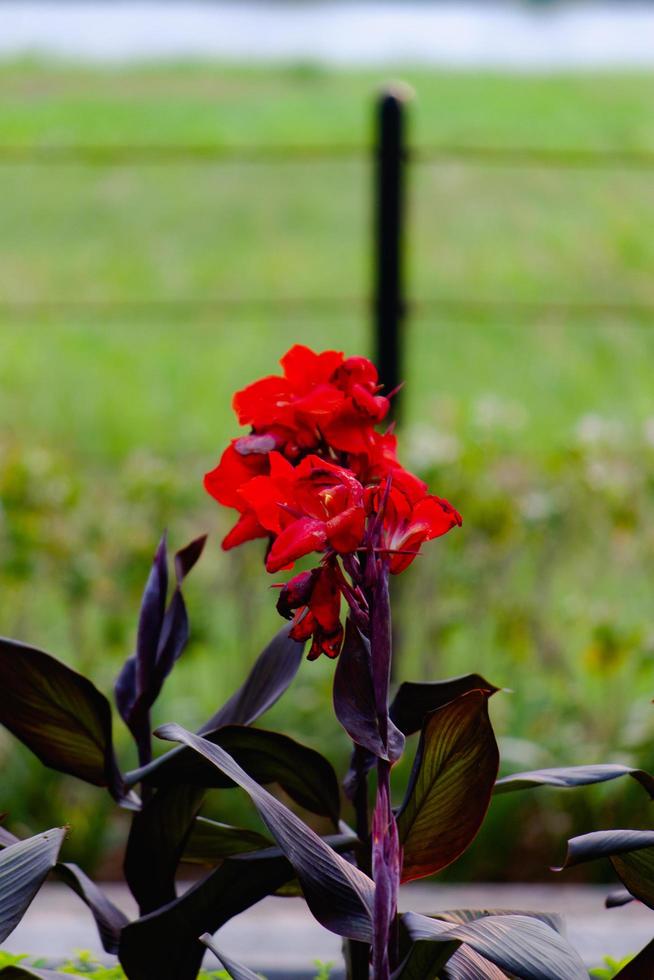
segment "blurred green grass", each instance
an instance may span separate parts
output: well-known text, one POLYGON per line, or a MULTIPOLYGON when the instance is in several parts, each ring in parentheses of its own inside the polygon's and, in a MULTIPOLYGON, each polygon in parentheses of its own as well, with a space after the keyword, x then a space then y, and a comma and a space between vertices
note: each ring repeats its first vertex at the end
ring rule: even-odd
MULTIPOLYGON (((373 73, 333 73, 305 67, 255 71, 184 65, 100 70, 23 62, 1 66, 0 142, 3 146, 360 144, 361 160, 107 166, 1 164, 0 256, 0 632, 39 644, 86 670, 106 689, 131 646, 139 594, 157 537, 166 525, 176 547, 205 528, 213 532, 209 553, 187 586, 194 641, 164 695, 156 717, 196 726, 230 693, 278 622, 256 544, 225 557, 217 546, 227 519, 204 497, 200 479, 235 429, 229 406, 232 390, 267 372, 294 341, 367 353, 369 272, 371 99, 382 78, 373 73), (245 309, 228 304, 239 295, 252 301, 245 309)), ((408 279, 419 309, 407 330, 405 454, 465 515, 463 531, 434 544, 405 577, 398 618, 403 641, 402 677, 430 678, 477 669, 515 693, 496 697, 495 715, 508 768, 615 760, 653 765, 649 706, 654 670, 650 608, 654 503, 653 325, 645 314, 598 309, 603 304, 654 306, 654 184, 649 173, 449 163, 416 165, 411 174, 408 279)), ((419 147, 442 145, 654 150, 654 76, 509 77, 405 72, 418 97, 411 109, 412 142, 419 147)), ((551 793, 496 801, 483 837, 451 875, 543 875, 564 834, 647 817, 639 794, 613 786, 575 796, 551 793), (523 831, 507 841, 506 820, 523 831)), ((73 783, 47 776, 0 733, 0 761, 6 774, 0 807, 28 828, 67 820, 75 828, 70 847, 88 865, 121 841, 122 825, 106 822, 106 806, 73 783)), ((348 747, 330 716, 330 663, 309 665, 269 721, 320 748, 341 768, 348 747)), ((248 820, 229 793, 216 804, 248 820)))

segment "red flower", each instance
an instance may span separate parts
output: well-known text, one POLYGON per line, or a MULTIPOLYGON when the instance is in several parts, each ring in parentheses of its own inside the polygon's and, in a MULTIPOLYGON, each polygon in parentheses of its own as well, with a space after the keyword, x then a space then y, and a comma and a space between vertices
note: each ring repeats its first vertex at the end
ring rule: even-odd
POLYGON ((282 359, 283 376, 269 376, 250 385, 235 395, 233 403, 240 424, 252 426, 254 434, 268 433, 288 458, 295 459, 325 442, 340 452, 365 452, 369 444, 373 426, 384 418, 389 408, 388 399, 378 394, 378 378, 376 368, 366 358, 356 357, 344 359, 342 352, 330 351, 316 353, 301 345, 294 345, 282 359))
MULTIPOLYGON (((277 533, 266 561, 267 571, 273 572, 292 565, 295 560, 314 551, 322 551, 329 547, 339 553, 349 553, 356 550, 362 542, 365 527, 364 490, 352 472, 313 455, 306 457, 295 469, 283 460, 288 469, 285 475, 285 483, 272 477, 251 481, 243 492, 263 525, 267 520, 269 528, 277 533), (272 515, 276 507, 276 520, 272 515)), ((276 468, 282 465, 275 460, 272 465, 276 468)))
POLYGON ((313 660, 322 654, 334 659, 340 653, 344 632, 340 620, 341 595, 340 590, 340 574, 337 566, 333 563, 323 563, 320 567, 298 574, 283 587, 277 605, 277 609, 283 617, 295 620, 289 636, 301 643, 313 637, 308 659, 313 660))
POLYGON ((408 471, 396 469, 390 478, 390 487, 385 483, 368 491, 368 510, 374 513, 383 507, 381 536, 382 540, 381 547, 390 554, 390 573, 398 574, 407 568, 418 553, 422 544, 446 533, 454 527, 463 525, 461 515, 444 499, 428 494, 426 484, 408 471))

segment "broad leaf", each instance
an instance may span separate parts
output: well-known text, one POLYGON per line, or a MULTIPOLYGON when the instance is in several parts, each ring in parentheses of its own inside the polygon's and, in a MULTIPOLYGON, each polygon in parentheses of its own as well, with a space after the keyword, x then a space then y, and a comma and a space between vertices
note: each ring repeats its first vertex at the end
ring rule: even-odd
POLYGON ((368 877, 341 857, 291 811, 258 784, 220 747, 185 730, 180 725, 172 724, 161 727, 157 733, 160 737, 186 744, 207 759, 247 792, 273 837, 292 865, 301 883, 309 908, 320 923, 340 936, 370 942, 374 886, 368 877))
POLYGON ((118 952, 121 931, 129 922, 127 916, 113 904, 95 883, 75 864, 63 863, 58 863, 54 869, 56 876, 76 893, 88 907, 94 917, 103 948, 108 954, 114 954, 118 952))
POLYGON ((465 924, 485 917, 506 915, 515 916, 525 916, 540 920, 557 932, 564 934, 564 923, 560 914, 549 912, 516 910, 512 909, 457 909, 433 913, 430 917, 454 924, 465 924))
POLYGON ((203 789, 182 784, 159 788, 133 818, 126 848, 124 864, 125 878, 137 902, 142 916, 176 899, 175 877, 185 844, 205 795, 203 789))
POLYGON ((291 639, 289 634, 293 624, 288 624, 281 629, 259 656, 243 686, 200 728, 200 735, 227 725, 249 725, 270 708, 281 697, 293 680, 301 663, 304 644, 291 639))
POLYGON ((426 716, 437 709, 471 691, 478 690, 486 692, 490 696, 500 689, 478 674, 469 674, 436 682, 403 682, 399 687, 392 701, 389 712, 392 719, 401 731, 407 736, 421 730, 426 716))
POLYGON ((66 833, 65 829, 53 829, 44 833, 10 845, 0 852, 0 943, 4 941, 17 926, 31 903, 49 872, 56 864, 58 854, 66 833))
POLYGON ((113 751, 111 709, 108 701, 90 681, 43 651, 6 639, 0 639, 0 721, 48 767, 72 775, 98 786, 106 786, 117 799, 122 795, 122 783, 113 751))
MULTIPOLYGON (((119 939, 121 930, 129 921, 122 911, 115 906, 98 887, 77 865, 69 863, 57 863, 52 870, 54 875, 71 888, 85 903, 90 910, 95 920, 104 950, 112 954, 117 952, 119 939)), ((0 849, 18 843, 20 839, 0 827, 0 849)))
MULTIPOLYGON (((223 864, 168 905, 128 925, 121 935, 120 956, 121 963, 131 980, 179 980, 195 980, 205 951, 197 937, 206 932, 213 934, 228 920, 253 905, 267 895, 279 893, 294 877, 293 869, 278 847, 226 858, 223 864)), ((339 852, 351 852, 355 840, 350 833, 326 838, 326 842, 339 852)))
POLYGON ((496 781, 494 792, 498 794, 540 786, 549 786, 561 788, 571 788, 609 781, 628 774, 644 786, 651 798, 654 798, 654 777, 642 770, 620 765, 599 764, 595 765, 544 769, 511 774, 496 781))
MULTIPOLYGON (((427 715, 464 694, 474 690, 488 691, 489 696, 500 690, 478 674, 470 674, 435 682, 405 682, 400 685, 391 703, 389 710, 390 719, 404 735, 408 736, 420 730, 427 715)), ((360 782, 375 765, 376 758, 373 754, 357 746, 352 757, 349 770, 343 782, 344 789, 349 799, 353 800, 360 782)))
POLYGON ((442 976, 445 966, 462 946, 458 941, 454 940, 450 943, 436 943, 424 941, 415 941, 410 944, 409 951, 404 957, 399 967, 393 972, 391 980, 437 980, 442 976))
POLYGON ((608 858, 629 893, 650 907, 654 909, 654 831, 622 830, 611 830, 594 832, 569 840, 565 862, 560 870, 600 858, 608 858))
POLYGON ((197 817, 193 824, 190 834, 185 845, 181 861, 205 865, 216 865, 227 857, 271 847, 273 843, 270 839, 255 831, 221 823, 202 817, 197 817))
POLYGON ((506 974, 467 945, 455 943, 437 943, 420 941, 413 944, 409 953, 400 967, 392 976, 392 980, 456 980, 506 980, 506 974))
POLYGON ((641 980, 654 976, 654 939, 645 947, 615 975, 614 980, 641 980))
POLYGON ((429 941, 443 943, 461 942, 469 946, 477 953, 503 970, 524 980, 587 980, 588 974, 579 956, 559 934, 540 920, 522 915, 503 915, 483 917, 466 924, 452 925, 415 913, 406 913, 401 919, 413 941, 429 941))
POLYGON ((334 677, 333 700, 336 716, 352 740, 358 745, 366 749, 376 757, 389 761, 397 761, 403 753, 404 737, 390 719, 386 718, 387 738, 380 729, 380 721, 376 705, 372 674, 369 643, 349 617, 346 624, 345 638, 342 650, 338 659, 334 677))
POLYGON ((462 944, 448 960, 441 974, 441 980, 506 980, 506 974, 491 962, 466 944, 462 944))
POLYGON ((259 975, 243 965, 238 963, 217 948, 209 934, 205 934, 200 937, 200 941, 209 949, 212 951, 221 964, 227 971, 233 980, 260 980, 259 975))
POLYGON ((398 814, 398 827, 404 855, 402 880, 407 881, 435 873, 450 864, 467 848, 478 832, 488 808, 499 762, 499 753, 488 714, 489 691, 470 691, 429 715, 424 725, 406 798, 398 814))
POLYGON ((196 980, 205 950, 197 937, 206 932, 213 933, 231 918, 275 891, 295 876, 290 863, 274 848, 274 852, 262 851, 227 859, 221 866, 168 905, 132 923, 123 930, 120 947, 120 962, 131 980, 196 980))
MULTIPOLYGON (((284 735, 269 731, 241 726, 228 726, 205 734, 203 738, 227 751, 247 773, 259 783, 278 783, 294 801, 312 812, 329 817, 338 825, 340 802, 337 778, 331 764, 319 753, 284 735)), ((140 782, 159 787, 179 785, 183 783, 204 788, 232 788, 235 784, 209 762, 190 749, 174 749, 143 768, 127 775, 128 785, 140 782)))
MULTIPOLYGON (((413 943, 401 967, 394 976, 393 980, 430 980, 439 976, 446 980, 505 980, 505 973, 466 944, 462 944, 456 950, 457 942, 451 949, 448 943, 436 944, 424 940, 413 943)), ((434 913, 430 918, 453 924, 466 924, 487 916, 525 916, 538 919, 557 932, 562 932, 563 926, 561 918, 556 913, 533 912, 524 912, 501 909, 464 909, 434 913)))

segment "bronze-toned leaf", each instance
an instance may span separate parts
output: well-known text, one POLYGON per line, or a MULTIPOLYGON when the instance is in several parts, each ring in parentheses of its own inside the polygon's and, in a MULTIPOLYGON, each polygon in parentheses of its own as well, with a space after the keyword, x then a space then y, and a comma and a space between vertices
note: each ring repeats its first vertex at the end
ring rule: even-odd
POLYGON ((454 861, 467 848, 478 832, 488 808, 499 765, 499 754, 488 713, 489 691, 470 691, 428 715, 423 728, 407 795, 398 815, 398 827, 404 855, 402 880, 406 881, 436 873, 454 861))

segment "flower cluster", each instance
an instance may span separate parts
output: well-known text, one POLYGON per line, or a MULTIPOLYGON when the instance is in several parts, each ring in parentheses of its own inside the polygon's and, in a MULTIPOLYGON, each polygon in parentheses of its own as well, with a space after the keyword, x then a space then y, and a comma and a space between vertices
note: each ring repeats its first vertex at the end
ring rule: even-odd
POLYGON ((365 616, 357 595, 367 560, 386 560, 392 574, 406 570, 425 541, 438 537, 462 522, 459 514, 447 501, 428 493, 426 484, 399 464, 394 432, 377 430, 389 412, 390 400, 380 392, 376 368, 369 360, 332 351, 317 353, 297 344, 281 360, 283 375, 268 376, 235 393, 233 405, 240 424, 251 428, 249 434, 231 442, 216 468, 205 475, 205 488, 218 502, 239 512, 237 521, 222 543, 226 550, 258 537, 269 541, 265 565, 270 573, 292 568, 296 560, 316 551, 322 555, 320 567, 295 576, 283 589, 277 606, 281 614, 294 620, 292 635, 299 640, 314 638, 309 656, 338 656, 343 636, 340 615, 341 596, 365 616))

